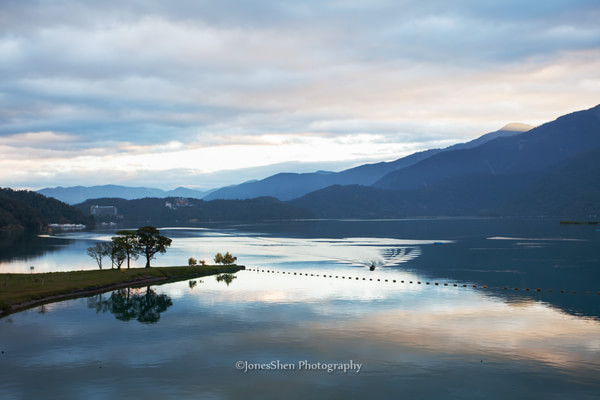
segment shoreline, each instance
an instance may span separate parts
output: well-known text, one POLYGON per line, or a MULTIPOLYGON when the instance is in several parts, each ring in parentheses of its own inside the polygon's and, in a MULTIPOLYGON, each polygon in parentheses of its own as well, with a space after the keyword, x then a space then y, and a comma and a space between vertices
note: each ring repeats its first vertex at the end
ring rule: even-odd
POLYGON ((99 270, 58 272, 31 274, 0 274, 0 289, 0 318, 34 307, 50 303, 98 294, 122 288, 144 286, 152 284, 162 284, 224 273, 234 273, 245 269, 246 266, 230 265, 222 266, 182 267, 161 267, 99 270), (109 275, 112 281, 97 283, 92 282, 98 275, 109 275), (17 295, 13 295, 5 290, 9 282, 20 290, 17 295), (126 279, 130 274, 132 279, 126 279), (49 282, 45 287, 47 277, 49 282))

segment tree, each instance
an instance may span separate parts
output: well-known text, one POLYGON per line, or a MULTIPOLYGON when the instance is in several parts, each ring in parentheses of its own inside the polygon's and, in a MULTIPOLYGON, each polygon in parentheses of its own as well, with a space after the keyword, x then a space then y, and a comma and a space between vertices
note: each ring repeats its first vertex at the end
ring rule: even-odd
POLYGON ((223 256, 223 264, 234 264, 237 259, 237 257, 232 256, 229 252, 225 252, 227 253, 223 256))
POLYGON ((87 254, 91 257, 95 259, 99 266, 99 269, 102 270, 102 257, 108 255, 108 243, 97 243, 93 246, 91 246, 87 248, 87 254))
POLYGON ((138 237, 135 231, 126 230, 116 231, 117 237, 112 238, 113 245, 117 245, 125 252, 127 260, 127 268, 130 269, 130 258, 136 259, 139 257, 138 242, 138 237))
POLYGON ((150 226, 140 227, 136 232, 137 240, 137 251, 146 257, 146 268, 150 268, 150 260, 158 253, 164 254, 166 250, 171 244, 172 240, 171 239, 161 235, 157 228, 150 226))
POLYGON ((112 265, 115 266, 120 270, 122 265, 127 258, 126 252, 122 245, 119 237, 113 237, 110 243, 107 243, 109 247, 109 251, 108 253, 111 259, 112 265))
POLYGON ((193 266, 197 265, 197 260, 195 258, 191 257, 188 260, 188 264, 189 266, 193 266))
POLYGON ((238 258, 233 256, 228 252, 224 255, 220 254, 222 253, 217 253, 215 256, 214 260, 216 264, 233 264, 237 259, 238 258))

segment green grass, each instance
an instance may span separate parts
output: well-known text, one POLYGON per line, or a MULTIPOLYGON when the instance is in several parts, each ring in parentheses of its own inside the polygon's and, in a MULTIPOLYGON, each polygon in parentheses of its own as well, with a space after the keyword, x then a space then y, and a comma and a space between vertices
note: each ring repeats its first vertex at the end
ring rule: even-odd
POLYGON ((25 274, 5 273, 0 275, 0 316, 6 315, 12 312, 53 300, 49 297, 58 296, 65 298, 83 296, 94 291, 110 290, 114 285, 136 285, 153 279, 161 283, 195 278, 210 275, 236 272, 244 268, 236 265, 222 266, 189 266, 138 268, 124 269, 119 270, 115 269, 25 274))

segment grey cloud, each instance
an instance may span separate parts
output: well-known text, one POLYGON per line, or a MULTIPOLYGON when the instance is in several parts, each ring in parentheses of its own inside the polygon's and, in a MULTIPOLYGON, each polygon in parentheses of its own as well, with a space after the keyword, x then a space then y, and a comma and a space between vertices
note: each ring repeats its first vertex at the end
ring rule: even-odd
MULTIPOLYGON (((418 109, 443 105, 451 111, 461 111, 453 94, 462 91, 458 82, 468 88, 481 86, 481 76, 493 71, 510 70, 532 64, 542 68, 581 50, 596 54, 600 48, 600 5, 592 0, 529 2, 517 0, 486 2, 470 0, 456 1, 317 1, 299 2, 227 0, 166 2, 155 0, 116 1, 36 1, 4 0, 0 20, 0 137, 29 132, 55 131, 79 138, 73 145, 94 148, 108 142, 161 143, 175 140, 186 142, 212 140, 210 136, 246 137, 268 133, 291 134, 314 132, 329 136, 356 133, 379 134, 389 140, 436 140, 448 130, 429 123, 430 115, 418 109)), ((484 93, 460 107, 478 111, 481 99, 492 95, 484 93)))

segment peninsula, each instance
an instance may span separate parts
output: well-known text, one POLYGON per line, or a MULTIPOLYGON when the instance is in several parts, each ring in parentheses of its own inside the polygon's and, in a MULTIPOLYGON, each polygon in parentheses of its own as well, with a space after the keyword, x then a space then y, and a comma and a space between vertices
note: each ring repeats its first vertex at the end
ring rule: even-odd
POLYGON ((187 266, 117 269, 38 273, 27 274, 7 273, 0 274, 0 317, 40 305, 63 300, 91 295, 125 287, 132 287, 171 282, 224 273, 234 273, 245 268, 244 266, 232 265, 215 265, 213 266, 187 266))

